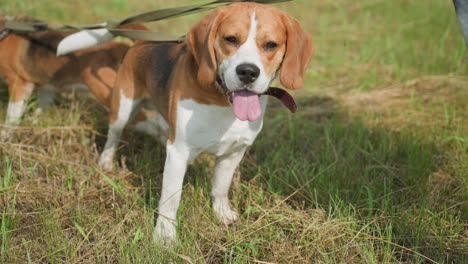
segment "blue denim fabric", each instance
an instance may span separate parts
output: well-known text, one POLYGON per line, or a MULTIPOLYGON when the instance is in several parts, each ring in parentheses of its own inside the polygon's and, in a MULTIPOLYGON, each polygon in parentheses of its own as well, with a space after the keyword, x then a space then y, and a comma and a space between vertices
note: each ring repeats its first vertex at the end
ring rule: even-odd
POLYGON ((459 21, 467 47, 468 47, 468 0, 453 0, 459 21))

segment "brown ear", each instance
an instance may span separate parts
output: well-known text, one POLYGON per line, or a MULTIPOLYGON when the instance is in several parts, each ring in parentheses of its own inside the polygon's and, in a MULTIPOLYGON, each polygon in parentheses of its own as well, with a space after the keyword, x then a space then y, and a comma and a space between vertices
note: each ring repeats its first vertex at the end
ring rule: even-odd
POLYGON ((280 79, 281 84, 286 88, 291 89, 302 89, 304 82, 304 77, 306 70, 314 51, 313 43, 311 38, 307 32, 306 33, 297 20, 285 14, 283 16, 284 23, 286 26, 287 34, 286 51, 281 68, 280 79))
POLYGON ((224 13, 225 8, 220 7, 207 14, 204 18, 190 29, 186 37, 186 42, 198 65, 198 71, 197 76, 198 80, 204 84, 209 85, 215 82, 217 67, 214 48, 214 44, 218 28, 224 13))

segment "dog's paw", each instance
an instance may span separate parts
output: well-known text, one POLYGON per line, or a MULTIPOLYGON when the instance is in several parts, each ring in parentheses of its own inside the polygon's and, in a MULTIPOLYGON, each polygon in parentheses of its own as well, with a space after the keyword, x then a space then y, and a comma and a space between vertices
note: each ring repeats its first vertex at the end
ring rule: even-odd
POLYGON ((112 171, 113 167, 113 165, 112 161, 106 160, 104 160, 100 159, 98 163, 99 166, 101 170, 106 171, 112 171))
POLYGON ((40 107, 38 107, 34 112, 34 116, 36 117, 40 115, 44 112, 44 108, 40 107))
POLYGON ((213 210, 215 214, 220 222, 226 225, 232 224, 234 222, 238 219, 238 215, 235 211, 231 210, 230 206, 229 206, 228 202, 222 203, 224 202, 214 202, 213 206, 213 210))
POLYGON ((12 135, 12 131, 8 128, 4 128, 0 130, 0 141, 5 142, 9 142, 11 139, 12 135))
POLYGON ((98 162, 98 166, 99 166, 101 170, 106 171, 112 171, 113 167, 113 157, 109 155, 106 155, 106 153, 102 153, 100 157, 98 162))
POLYGON ((165 218, 160 216, 157 221, 153 235, 153 242, 157 244, 161 244, 167 246, 172 246, 175 244, 176 238, 176 225, 174 221, 165 218))

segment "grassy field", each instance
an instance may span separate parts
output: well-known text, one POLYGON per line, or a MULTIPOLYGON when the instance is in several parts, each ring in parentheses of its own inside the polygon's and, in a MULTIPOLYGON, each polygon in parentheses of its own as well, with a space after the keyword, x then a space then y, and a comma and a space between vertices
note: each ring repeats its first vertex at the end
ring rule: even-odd
MULTIPOLYGON (((262 132, 242 162, 232 186, 232 205, 240 214, 240 221, 229 227, 219 225, 211 211, 209 179, 213 168, 213 157, 201 156, 188 170, 179 214, 178 242, 174 249, 161 249, 151 243, 159 196, 165 152, 151 137, 127 130, 118 157, 118 169, 104 175, 96 169, 97 159, 105 141, 107 112, 89 96, 62 96, 56 105, 39 117, 33 117, 34 100, 20 127, 9 142, 0 142, 0 263, 168 263, 170 259, 174 263, 466 263, 468 252, 468 54, 450 1, 430 0, 357 0, 298 1, 276 5, 295 16, 314 37, 316 52, 307 75, 306 88, 294 94, 299 104, 299 113, 291 114, 272 99, 262 132)), ((203 2, 186 0, 174 1, 153 0, 135 1, 113 0, 100 1, 0 0, 0 12, 11 15, 27 13, 48 21, 72 24, 92 24, 153 9, 203 2)), ((154 30, 183 34, 202 14, 150 24, 154 30)), ((6 87, 3 82, 0 86, 0 120, 3 120, 8 98, 6 87)))

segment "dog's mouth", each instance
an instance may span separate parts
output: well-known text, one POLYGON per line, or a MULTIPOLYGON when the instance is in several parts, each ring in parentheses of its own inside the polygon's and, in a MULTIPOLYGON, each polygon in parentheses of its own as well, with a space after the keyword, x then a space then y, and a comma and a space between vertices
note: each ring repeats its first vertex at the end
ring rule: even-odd
POLYGON ((227 97, 230 104, 233 105, 233 109, 234 113, 239 120, 246 121, 255 121, 261 116, 262 112, 259 100, 260 95, 269 95, 274 97, 281 101, 282 104, 286 107, 294 114, 297 110, 297 106, 294 99, 286 90, 279 88, 274 87, 270 87, 267 91, 261 94, 258 94, 245 89, 242 90, 232 91, 227 88, 224 81, 222 77, 218 75, 216 79, 217 84, 227 97))
POLYGON ((246 90, 241 90, 232 92, 232 101, 233 109, 234 113, 239 120, 244 121, 255 121, 261 116, 262 112, 261 107, 259 101, 259 95, 250 91, 246 90))
POLYGON ((218 75, 216 81, 222 88, 224 92, 227 96, 230 103, 233 107, 233 111, 237 118, 242 121, 255 121, 260 117, 262 113, 261 106, 259 100, 260 95, 246 89, 232 91, 227 88, 224 81, 222 77, 218 75))

